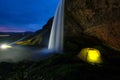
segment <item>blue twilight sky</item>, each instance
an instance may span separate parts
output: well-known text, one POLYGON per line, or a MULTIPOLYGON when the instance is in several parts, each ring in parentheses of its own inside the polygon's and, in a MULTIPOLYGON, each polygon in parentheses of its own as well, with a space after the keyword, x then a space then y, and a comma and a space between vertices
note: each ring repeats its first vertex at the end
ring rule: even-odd
POLYGON ((58 4, 59 0, 0 0, 0 32, 18 32, 31 31, 35 31, 42 28, 43 25, 46 24, 46 23, 55 13, 56 8, 58 4))

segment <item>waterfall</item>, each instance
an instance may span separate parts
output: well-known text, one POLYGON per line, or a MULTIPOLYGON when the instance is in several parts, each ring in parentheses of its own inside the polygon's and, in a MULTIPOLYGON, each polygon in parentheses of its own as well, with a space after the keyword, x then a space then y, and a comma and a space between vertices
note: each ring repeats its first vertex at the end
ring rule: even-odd
POLYGON ((63 29, 64 23, 64 6, 65 0, 60 0, 60 3, 58 5, 54 18, 51 31, 49 40, 48 49, 50 50, 59 51, 63 51, 63 33, 64 29, 63 31, 64 27, 63 29))

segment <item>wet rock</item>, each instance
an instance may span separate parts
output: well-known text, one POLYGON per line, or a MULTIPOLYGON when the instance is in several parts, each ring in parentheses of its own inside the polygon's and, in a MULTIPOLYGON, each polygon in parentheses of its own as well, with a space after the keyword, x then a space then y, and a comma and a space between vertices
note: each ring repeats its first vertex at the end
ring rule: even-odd
POLYGON ((102 41, 103 41, 103 43, 110 47, 111 47, 117 50, 120 50, 120 18, 120 1, 118 0, 100 0, 102 1, 96 0, 70 0, 72 1, 66 0, 65 15, 65 30, 66 36, 74 35, 74 37, 76 36, 80 38, 81 37, 80 35, 86 34, 84 35, 92 36, 102 41))

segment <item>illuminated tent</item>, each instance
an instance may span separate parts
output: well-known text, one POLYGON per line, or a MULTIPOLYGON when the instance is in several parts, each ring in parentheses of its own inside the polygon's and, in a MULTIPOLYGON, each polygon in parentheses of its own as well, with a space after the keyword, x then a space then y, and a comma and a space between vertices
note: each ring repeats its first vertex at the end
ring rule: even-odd
POLYGON ((83 49, 82 49, 78 55, 77 55, 80 59, 89 63, 101 63, 102 61, 100 51, 96 49, 92 48, 85 48, 83 49))

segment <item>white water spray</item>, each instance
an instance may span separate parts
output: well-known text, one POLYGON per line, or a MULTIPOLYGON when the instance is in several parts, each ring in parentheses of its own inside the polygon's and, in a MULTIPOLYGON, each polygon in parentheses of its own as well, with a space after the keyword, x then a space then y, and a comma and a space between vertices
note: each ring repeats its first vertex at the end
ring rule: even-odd
POLYGON ((50 36, 48 47, 49 50, 59 51, 63 51, 63 33, 64 29, 63 31, 64 21, 64 6, 65 0, 60 0, 60 4, 58 5, 57 10, 55 14, 53 22, 51 31, 50 36))

